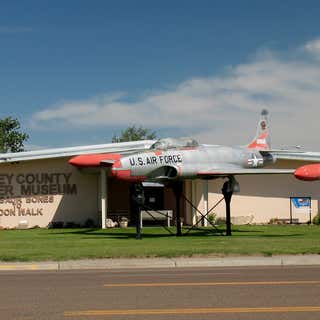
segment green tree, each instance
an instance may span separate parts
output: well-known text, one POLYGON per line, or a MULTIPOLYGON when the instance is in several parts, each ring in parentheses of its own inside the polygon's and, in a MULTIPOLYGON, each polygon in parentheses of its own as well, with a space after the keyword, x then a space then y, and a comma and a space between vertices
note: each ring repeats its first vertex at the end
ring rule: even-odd
POLYGON ((113 135, 112 140, 113 143, 118 142, 138 141, 139 140, 152 140, 156 139, 156 134, 155 132, 141 126, 137 128, 134 124, 133 126, 130 126, 126 129, 121 132, 120 136, 113 135))
POLYGON ((24 150, 24 143, 29 137, 29 135, 25 133, 20 131, 21 127, 20 126, 20 122, 16 119, 11 117, 7 117, 0 120, 0 153, 15 152, 19 152, 24 150))

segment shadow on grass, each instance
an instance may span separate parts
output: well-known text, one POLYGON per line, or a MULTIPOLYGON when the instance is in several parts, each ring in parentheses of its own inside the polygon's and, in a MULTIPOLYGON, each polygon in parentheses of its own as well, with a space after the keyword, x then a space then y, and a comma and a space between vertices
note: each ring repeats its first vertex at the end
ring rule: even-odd
MULTIPOLYGON (((95 239, 103 237, 104 238, 123 238, 127 239, 131 238, 136 239, 136 233, 134 228, 128 230, 122 229, 108 229, 104 230, 94 228, 90 229, 81 229, 77 230, 59 229, 49 234, 53 236, 60 235, 80 235, 85 236, 86 239, 95 239)), ((176 229, 170 229, 172 233, 163 229, 155 230, 151 230, 145 227, 142 231, 142 238, 169 238, 176 237, 176 229)), ((222 236, 221 230, 217 231, 213 229, 199 229, 193 230, 186 234, 188 229, 183 228, 182 237, 192 237, 215 236, 222 236)))
POLYGON ((264 238, 268 238, 287 237, 301 237, 305 235, 302 233, 284 233, 283 230, 279 230, 279 232, 277 233, 270 234, 265 234, 266 231, 260 230, 246 230, 232 229, 232 237, 249 237, 264 238))
MULTIPOLYGON (((85 229, 73 230, 61 229, 57 232, 50 233, 53 235, 83 235, 87 239, 95 239, 103 237, 104 238, 113 238, 118 239, 120 238, 127 239, 131 238, 134 239, 136 238, 136 234, 134 229, 128 229, 126 232, 125 229, 109 229, 105 230, 99 229, 85 229)), ((175 236, 169 233, 160 233, 160 232, 149 234, 151 233, 146 234, 142 232, 143 237, 148 238, 159 238, 170 237, 175 236)))
MULTIPOLYGON (((86 239, 96 239, 100 238, 111 239, 136 239, 136 233, 134 228, 124 229, 108 229, 104 230, 96 228, 92 228, 88 229, 81 229, 77 230, 73 229, 59 229, 49 234, 53 236, 58 235, 79 235, 86 239)), ((256 230, 258 229, 248 230, 232 229, 232 237, 235 238, 243 237, 262 238, 274 238, 297 237, 301 237, 305 235, 302 233, 285 233, 265 234, 263 230, 256 230)), ((182 231, 182 238, 185 237, 191 238, 212 236, 217 237, 226 237, 224 229, 217 229, 200 228, 194 229, 188 232, 188 228, 184 227, 182 231)), ((169 238, 176 237, 175 230, 174 228, 170 229, 172 233, 169 232, 164 229, 152 230, 145 227, 142 231, 142 238, 148 239, 157 238, 169 238)))

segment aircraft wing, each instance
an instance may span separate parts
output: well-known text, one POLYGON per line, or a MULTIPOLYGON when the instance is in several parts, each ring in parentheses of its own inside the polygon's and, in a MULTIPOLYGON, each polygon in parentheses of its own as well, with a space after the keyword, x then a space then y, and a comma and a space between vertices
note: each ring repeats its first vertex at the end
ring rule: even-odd
POLYGON ((270 155, 274 156, 277 160, 286 160, 299 161, 316 162, 320 162, 320 152, 310 152, 306 151, 290 150, 260 150, 259 152, 263 155, 270 155))
POLYGON ((253 168, 242 168, 237 167, 233 168, 214 168, 207 170, 202 170, 197 173, 198 177, 201 178, 207 178, 224 177, 232 175, 243 175, 264 174, 293 174, 295 170, 293 169, 275 169, 253 168))
MULTIPOLYGON (((58 148, 28 151, 13 153, 0 153, 0 163, 6 163, 31 160, 56 158, 69 157, 83 155, 89 157, 84 157, 84 162, 90 162, 90 155, 92 155, 92 163, 96 163, 97 159, 96 155, 101 153, 107 154, 114 153, 125 154, 137 152, 142 152, 149 149, 151 145, 156 141, 153 140, 144 140, 140 141, 136 141, 104 144, 72 147, 58 148)), ((82 158, 78 158, 81 165, 82 158)), ((108 157, 104 157, 104 159, 108 160, 108 157)))

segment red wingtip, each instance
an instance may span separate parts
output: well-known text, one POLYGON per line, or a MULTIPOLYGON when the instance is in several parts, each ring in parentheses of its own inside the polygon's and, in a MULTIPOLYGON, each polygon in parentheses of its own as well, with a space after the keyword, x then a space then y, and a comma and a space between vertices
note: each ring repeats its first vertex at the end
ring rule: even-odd
POLYGON ((297 179, 305 181, 311 181, 320 180, 320 164, 309 164, 311 165, 306 165, 298 168, 295 170, 294 175, 297 179))
MULTIPOLYGON (((105 154, 89 154, 76 156, 72 158, 68 161, 71 165, 78 167, 98 167, 102 166, 100 161, 110 161, 110 162, 119 160, 122 156, 120 154, 112 153, 109 153, 105 154)), ((102 165, 106 167, 106 164, 102 165)), ((111 167, 112 163, 110 163, 111 167)))

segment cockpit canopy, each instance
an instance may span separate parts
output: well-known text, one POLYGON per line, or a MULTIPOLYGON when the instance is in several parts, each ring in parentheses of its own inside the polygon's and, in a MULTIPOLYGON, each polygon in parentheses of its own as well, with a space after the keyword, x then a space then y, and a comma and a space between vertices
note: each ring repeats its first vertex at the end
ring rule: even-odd
POLYGON ((168 138, 160 139, 153 144, 150 148, 152 150, 160 150, 175 149, 184 148, 195 147, 199 146, 198 142, 192 138, 186 137, 182 137, 184 138, 168 138))

